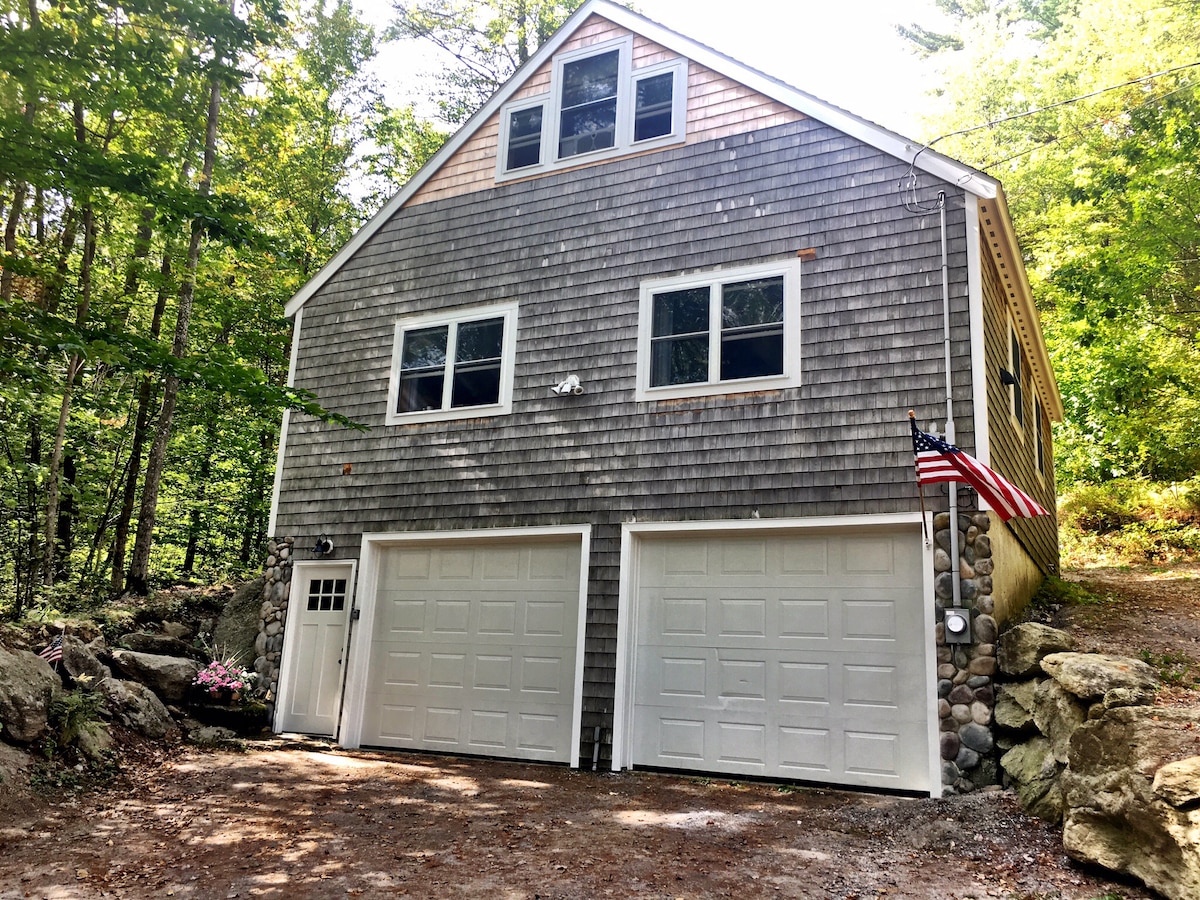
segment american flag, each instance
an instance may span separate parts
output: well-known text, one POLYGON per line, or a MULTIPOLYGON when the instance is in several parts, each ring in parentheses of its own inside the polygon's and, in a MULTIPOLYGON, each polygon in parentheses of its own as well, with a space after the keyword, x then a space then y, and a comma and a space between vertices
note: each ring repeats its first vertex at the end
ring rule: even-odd
POLYGON ((50 644, 37 655, 49 663, 53 663, 61 660, 63 655, 62 644, 64 640, 61 634, 54 637, 50 644))
POLYGON ((956 447, 919 430, 914 419, 910 418, 918 483, 953 482, 964 482, 972 486, 1003 522, 1015 517, 1034 517, 1048 514, 1047 510, 1009 481, 956 447))

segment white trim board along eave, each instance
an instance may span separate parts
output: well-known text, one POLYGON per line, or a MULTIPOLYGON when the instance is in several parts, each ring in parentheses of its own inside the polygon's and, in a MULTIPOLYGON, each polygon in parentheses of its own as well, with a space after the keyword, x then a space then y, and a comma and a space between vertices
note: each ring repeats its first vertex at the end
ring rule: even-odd
POLYGON ((546 63, 590 15, 597 15, 846 134, 906 162, 912 162, 919 169, 985 199, 996 198, 999 182, 969 167, 796 88, 790 86, 608 0, 589 0, 479 109, 380 211, 363 225, 340 251, 292 297, 285 308, 286 316, 294 316, 313 295, 339 271, 393 215, 518 91, 528 77, 546 63))

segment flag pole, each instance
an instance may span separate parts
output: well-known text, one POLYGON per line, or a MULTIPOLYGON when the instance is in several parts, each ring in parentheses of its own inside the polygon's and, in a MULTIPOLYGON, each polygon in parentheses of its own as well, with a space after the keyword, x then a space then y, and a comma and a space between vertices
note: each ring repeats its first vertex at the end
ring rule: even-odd
MULTIPOLYGON (((914 446, 914 471, 916 475, 916 480, 920 505, 922 529, 925 542, 928 544, 929 540, 927 521, 927 515, 924 501, 923 488, 920 478, 917 459, 914 446)), ((915 422, 915 410, 909 409, 908 414, 910 421, 915 422)))

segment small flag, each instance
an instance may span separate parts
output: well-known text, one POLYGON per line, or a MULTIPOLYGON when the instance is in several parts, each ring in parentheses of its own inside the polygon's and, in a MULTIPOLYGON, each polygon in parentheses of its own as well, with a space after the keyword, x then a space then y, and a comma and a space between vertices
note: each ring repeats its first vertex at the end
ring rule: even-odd
POLYGON ((910 413, 917 479, 920 484, 940 482, 963 482, 971 485, 1004 522, 1015 517, 1034 517, 1048 514, 1047 510, 1009 481, 956 447, 919 430, 910 413))
POLYGON ((63 655, 62 647, 63 639, 61 634, 55 637, 47 647, 37 655, 49 663, 53 663, 61 660, 63 655))

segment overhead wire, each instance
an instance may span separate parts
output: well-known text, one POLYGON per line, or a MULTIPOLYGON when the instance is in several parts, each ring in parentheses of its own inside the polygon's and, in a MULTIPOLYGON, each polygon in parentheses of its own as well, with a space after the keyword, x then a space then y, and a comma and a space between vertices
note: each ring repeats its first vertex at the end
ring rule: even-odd
MULTIPOLYGON (((915 166, 920 155, 942 140, 989 128, 1096 97, 1109 92, 1149 82, 1156 79, 1200 66, 1199 61, 1180 65, 1062 100, 941 135, 924 144, 914 155, 905 174, 898 185, 905 209, 912 214, 921 214, 935 211, 945 204, 945 193, 941 191, 934 202, 922 202, 917 199, 918 179, 915 166)), ((989 163, 979 170, 984 171, 1061 140, 1060 135, 1043 144, 1022 151, 1007 158, 989 163)), ((1139 109, 1153 102, 1157 102, 1191 86, 1195 82, 1190 82, 1160 96, 1150 98, 1128 111, 1139 109)), ((1081 128, 1074 133, 1083 133, 1081 128)))

